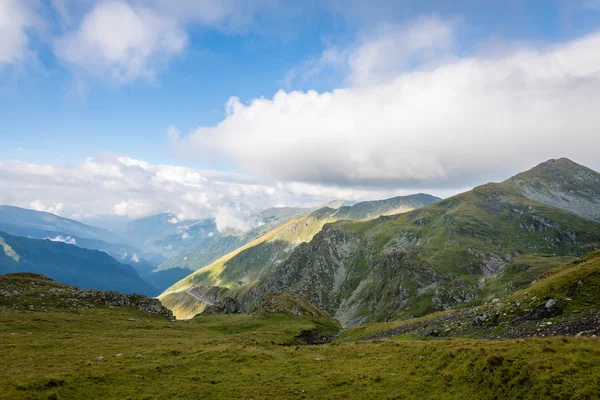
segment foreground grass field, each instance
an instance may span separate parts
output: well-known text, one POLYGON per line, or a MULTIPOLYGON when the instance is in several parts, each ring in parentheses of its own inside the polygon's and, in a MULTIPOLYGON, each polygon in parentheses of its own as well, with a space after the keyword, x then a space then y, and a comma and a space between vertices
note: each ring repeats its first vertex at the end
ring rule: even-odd
POLYGON ((323 345, 301 345, 295 337, 304 331, 314 329, 315 323, 304 318, 281 315, 262 316, 257 315, 200 316, 189 322, 170 322, 164 318, 125 308, 97 308, 74 312, 0 312, 0 399, 128 399, 280 398, 475 399, 594 399, 600 397, 600 341, 595 338, 558 338, 496 341, 468 339, 428 340, 391 339, 372 341, 334 342, 323 345))

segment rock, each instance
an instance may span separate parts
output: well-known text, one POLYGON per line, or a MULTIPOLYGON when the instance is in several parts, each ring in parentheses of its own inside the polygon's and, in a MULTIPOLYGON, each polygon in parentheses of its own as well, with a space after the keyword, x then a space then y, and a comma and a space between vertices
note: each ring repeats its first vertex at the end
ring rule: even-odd
POLYGON ((231 297, 225 297, 224 299, 206 307, 203 314, 235 314, 240 313, 241 309, 239 302, 235 299, 231 297))
POLYGON ((121 353, 118 353, 114 356, 116 357, 120 357, 124 354, 121 353))
POLYGON ((105 358, 102 356, 97 357, 95 360, 97 361, 101 361, 105 358))
POLYGON ((494 298, 492 301, 493 304, 498 303, 500 303, 501 300, 498 298, 494 298))
POLYGON ((552 299, 551 299, 546 302, 545 307, 548 309, 552 308, 555 304, 556 306, 556 300, 552 299))
POLYGON ((136 354, 136 358, 142 358, 142 354, 138 354, 140 353, 136 354))

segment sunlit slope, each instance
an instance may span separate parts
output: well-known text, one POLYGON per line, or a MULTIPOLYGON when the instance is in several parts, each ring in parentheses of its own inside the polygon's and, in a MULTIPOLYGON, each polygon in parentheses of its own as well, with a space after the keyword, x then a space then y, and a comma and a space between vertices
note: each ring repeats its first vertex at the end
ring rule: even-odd
MULTIPOLYGON (((334 315, 346 326, 422 315, 514 291, 547 269, 600 246, 600 224, 562 209, 527 198, 512 179, 502 183, 484 185, 467 192, 408 213, 361 222, 343 221, 329 225, 309 243, 299 246, 287 261, 261 278, 242 298, 245 304, 253 304, 270 291, 296 291, 311 299, 316 305, 334 315)), ((545 179, 554 182, 564 175, 554 172, 545 179)), ((539 170, 546 167, 542 164, 530 171, 530 175, 540 176, 539 170)), ((568 163, 569 169, 577 168, 575 163, 568 163)))
MULTIPOLYGON (((423 195, 415 195, 389 199, 381 201, 359 203, 355 205, 336 209, 326 207, 313 212, 308 215, 296 218, 276 228, 259 238, 239 248, 205 267, 198 270, 169 288, 159 297, 162 299, 169 294, 186 290, 193 286, 218 286, 236 290, 236 294, 246 290, 247 286, 258 280, 261 276, 285 261, 299 244, 310 241, 327 224, 343 219, 362 219, 375 218, 381 215, 406 211, 439 200, 433 196, 423 195)), ((179 318, 187 318, 193 316, 193 311, 202 308, 194 305, 194 309, 184 313, 182 305, 175 305, 171 295, 171 301, 166 301, 174 308, 175 314, 179 318)), ((188 305, 194 302, 190 299, 186 299, 183 295, 178 298, 188 305)))

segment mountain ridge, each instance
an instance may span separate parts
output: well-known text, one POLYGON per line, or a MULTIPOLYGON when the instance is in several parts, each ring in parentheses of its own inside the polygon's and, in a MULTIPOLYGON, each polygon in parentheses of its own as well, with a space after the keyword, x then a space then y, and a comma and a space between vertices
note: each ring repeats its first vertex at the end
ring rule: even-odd
MULTIPOLYGON (((185 294, 175 294, 191 287, 202 287, 207 290, 214 286, 230 288, 248 284, 257 280, 268 271, 287 259, 297 245, 309 241, 327 224, 344 218, 351 219, 360 219, 375 218, 383 214, 406 211, 440 199, 436 197, 422 194, 407 196, 399 196, 377 202, 363 202, 350 206, 345 206, 338 209, 323 207, 307 215, 291 220, 249 243, 224 256, 173 285, 162 293, 159 297, 166 305, 174 308, 178 314, 181 307, 177 305, 185 294)), ((190 302, 183 300, 186 304, 190 302)))

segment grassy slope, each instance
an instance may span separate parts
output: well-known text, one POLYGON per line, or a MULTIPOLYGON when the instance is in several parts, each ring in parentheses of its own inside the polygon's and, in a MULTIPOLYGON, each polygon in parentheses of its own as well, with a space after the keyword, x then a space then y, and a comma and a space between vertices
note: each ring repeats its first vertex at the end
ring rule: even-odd
POLYGON ((594 252, 572 262, 550 269, 531 284, 507 296, 496 303, 488 303, 473 309, 461 309, 435 313, 420 318, 383 323, 367 324, 346 330, 340 335, 339 340, 362 340, 371 338, 404 335, 411 337, 422 337, 422 333, 436 329, 440 336, 473 336, 484 337, 509 336, 517 334, 521 336, 535 336, 552 334, 552 330, 574 334, 591 327, 592 331, 600 329, 593 321, 598 318, 600 299, 600 252, 594 252), (474 322, 474 316, 489 315, 490 319, 482 324, 474 322), (557 303, 549 313, 546 305, 551 299, 557 303), (589 322, 581 323, 583 318, 589 322))
POLYGON ((185 297, 192 297, 182 292, 191 286, 216 286, 229 288, 237 292, 245 292, 265 273, 287 259, 293 250, 298 244, 310 241, 326 224, 344 219, 365 219, 374 218, 380 215, 408 211, 439 199, 432 196, 420 194, 419 195, 399 197, 380 201, 362 202, 352 206, 341 207, 340 209, 324 208, 315 211, 310 214, 296 218, 268 232, 264 235, 220 258, 211 264, 196 271, 168 288, 159 298, 171 307, 178 318, 190 318, 202 307, 198 308, 197 303, 185 297), (182 294, 176 297, 171 294, 178 292, 182 294))
POLYGON ((327 344, 319 346, 282 346, 277 344, 291 344, 298 333, 315 325, 310 321, 281 315, 265 317, 256 315, 200 316, 190 322, 172 322, 128 309, 96 309, 72 313, 20 313, 8 312, 0 314, 0 336, 2 344, 0 355, 0 399, 155 398, 301 398, 412 398, 479 399, 502 398, 539 399, 590 399, 600 397, 600 340, 587 338, 560 338, 490 341, 460 339, 424 341, 386 340, 327 344))
POLYGON ((517 289, 548 269, 598 247, 600 243, 600 225, 566 211, 525 198, 509 183, 483 185, 471 191, 404 214, 367 221, 340 221, 318 235, 309 245, 297 250, 288 261, 260 282, 255 291, 255 299, 270 290, 296 290, 316 302, 318 306, 353 323, 365 318, 372 322, 420 315, 460 304, 502 295, 517 289), (361 242, 344 262, 345 281, 334 290, 334 275, 340 258, 330 255, 353 241, 361 242), (505 265, 498 274, 486 274, 482 267, 490 258, 499 260, 505 265), (425 284, 437 281, 437 287, 421 292, 425 284), (337 308, 349 299, 353 301, 341 311, 337 308), (345 235, 348 239, 334 239, 345 235), (348 309, 351 317, 344 316, 348 309), (360 302, 358 311, 354 308, 360 302))

